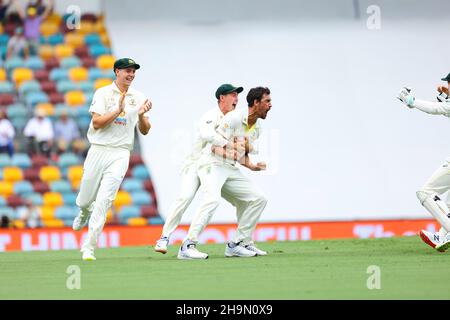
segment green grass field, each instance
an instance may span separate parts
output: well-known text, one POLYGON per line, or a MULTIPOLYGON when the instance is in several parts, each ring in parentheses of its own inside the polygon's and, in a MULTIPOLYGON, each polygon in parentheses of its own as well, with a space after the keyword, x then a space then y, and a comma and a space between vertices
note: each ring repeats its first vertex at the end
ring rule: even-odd
POLYGON ((269 256, 252 258, 224 258, 224 245, 201 245, 200 249, 210 254, 210 259, 199 261, 176 260, 177 247, 172 246, 166 255, 155 253, 152 247, 137 247, 96 250, 97 261, 83 262, 78 251, 21 252, 1 253, 0 299, 272 299, 450 299, 450 252, 440 253, 427 246, 417 237, 358 240, 339 240, 261 243, 259 247, 269 251, 269 256), (71 276, 65 272, 70 265, 78 265, 81 271, 81 288, 77 290, 67 290, 66 281, 71 276), (368 290, 367 285, 367 268, 371 265, 379 266, 381 271, 381 289, 368 290))

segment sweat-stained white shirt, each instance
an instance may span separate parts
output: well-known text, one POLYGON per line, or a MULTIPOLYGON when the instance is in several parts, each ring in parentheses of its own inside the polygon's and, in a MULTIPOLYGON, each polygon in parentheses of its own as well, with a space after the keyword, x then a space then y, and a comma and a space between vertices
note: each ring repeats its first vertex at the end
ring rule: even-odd
MULTIPOLYGON (((138 111, 146 99, 145 95, 139 91, 130 87, 127 92, 125 98, 125 110, 115 120, 104 128, 94 129, 92 119, 87 134, 87 138, 91 144, 113 147, 125 148, 129 150, 133 150, 135 129, 138 122, 138 111)), ((121 93, 114 81, 112 84, 101 88, 95 92, 89 111, 102 115, 118 109, 121 93)), ((148 112, 144 114, 148 118, 148 112)))

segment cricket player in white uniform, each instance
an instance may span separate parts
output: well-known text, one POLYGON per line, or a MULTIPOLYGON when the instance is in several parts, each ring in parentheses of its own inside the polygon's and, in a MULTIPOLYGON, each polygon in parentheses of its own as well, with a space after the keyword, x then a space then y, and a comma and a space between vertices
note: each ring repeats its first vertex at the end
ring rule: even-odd
MULTIPOLYGON (((443 165, 437 169, 425 184, 416 194, 422 205, 428 210, 441 226, 440 230, 436 233, 432 233, 425 230, 420 230, 420 236, 423 241, 440 252, 446 251, 450 245, 450 211, 444 200, 441 200, 442 195, 450 189, 450 158, 447 158, 443 165)), ((415 99, 411 92, 411 89, 407 87, 402 88, 398 96, 398 98, 410 108, 414 108, 429 114, 442 115, 450 117, 450 100, 448 94, 450 87, 450 73, 447 77, 440 79, 447 82, 447 87, 439 86, 438 91, 439 93, 437 97, 438 102, 432 102, 415 99)))
POLYGON ((105 223, 107 213, 114 200, 128 168, 130 153, 134 144, 135 129, 137 125, 140 132, 145 135, 149 132, 151 126, 148 119, 148 112, 152 106, 151 102, 145 98, 144 94, 130 87, 135 75, 136 70, 141 67, 130 58, 121 58, 114 63, 114 71, 117 79, 110 85, 98 89, 95 93, 89 110, 93 116, 87 134, 88 139, 91 145, 84 163, 83 172, 79 193, 76 200, 76 205, 81 209, 78 215, 73 221, 73 230, 81 230, 89 222, 88 234, 81 248, 82 260, 95 260, 94 251, 97 244, 97 239, 101 232, 105 223))
MULTIPOLYGON (((236 207, 238 227, 234 239, 226 244, 225 256, 250 257, 258 255, 267 255, 265 251, 258 249, 253 242, 252 235, 261 214, 267 204, 267 200, 262 191, 243 175, 236 165, 236 159, 242 159, 246 155, 257 152, 255 142, 261 133, 260 119, 265 119, 272 106, 269 88, 258 87, 250 90, 247 96, 248 108, 231 111, 220 121, 217 131, 228 141, 234 141, 235 138, 247 141, 244 148, 237 151, 241 153, 236 158, 230 159, 217 155, 216 151, 228 147, 225 142, 205 147, 204 152, 198 162, 198 174, 205 193, 199 209, 191 224, 188 234, 181 247, 178 254, 178 259, 207 259, 208 255, 192 248, 195 248, 200 234, 209 222, 219 204, 221 196, 236 207)), ((265 163, 259 163, 260 169, 265 169, 265 163)))
MULTIPOLYGON (((238 102, 238 94, 243 91, 243 87, 236 87, 230 84, 222 84, 216 91, 215 95, 218 101, 218 108, 211 109, 202 116, 196 127, 196 134, 192 150, 187 157, 183 165, 181 173, 181 191, 178 197, 170 208, 169 213, 164 224, 161 238, 157 241, 154 251, 166 254, 170 236, 175 231, 179 224, 184 213, 189 206, 200 186, 200 180, 197 173, 197 162, 200 157, 202 151, 206 144, 211 143, 221 145, 229 142, 215 131, 219 121, 229 112, 235 109, 238 102)), ((236 149, 232 147, 225 151, 232 152, 236 149)))

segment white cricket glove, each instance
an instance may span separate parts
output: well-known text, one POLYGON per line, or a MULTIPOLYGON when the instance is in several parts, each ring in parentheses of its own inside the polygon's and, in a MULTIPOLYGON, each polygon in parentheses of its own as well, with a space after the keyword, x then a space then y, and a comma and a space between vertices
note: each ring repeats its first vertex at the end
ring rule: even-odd
POLYGON ((450 97, 446 94, 448 93, 442 92, 438 94, 437 97, 436 97, 439 102, 447 102, 447 101, 449 98, 450 97))
POLYGON ((408 87, 403 87, 400 91, 397 97, 401 102, 405 104, 410 108, 414 108, 413 103, 414 105, 415 98, 411 93, 411 91, 412 89, 408 87))

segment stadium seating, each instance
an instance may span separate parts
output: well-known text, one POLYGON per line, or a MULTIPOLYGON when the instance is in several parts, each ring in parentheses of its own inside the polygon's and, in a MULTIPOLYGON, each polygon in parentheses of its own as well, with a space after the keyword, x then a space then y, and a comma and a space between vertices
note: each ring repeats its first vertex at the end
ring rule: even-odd
MULTIPOLYGON (((76 200, 83 172, 84 158, 80 155, 67 151, 50 158, 42 155, 26 153, 27 142, 23 136, 23 129, 28 121, 34 114, 35 109, 44 110, 53 122, 64 112, 75 120, 84 137, 91 120, 89 108, 95 90, 111 83, 115 77, 113 66, 115 58, 112 54, 110 41, 103 19, 88 13, 82 14, 81 29, 75 31, 67 29, 65 22, 68 17, 52 14, 41 24, 41 36, 38 54, 25 59, 18 57, 5 59, 7 42, 15 30, 17 23, 6 23, 0 30, 0 45, 2 57, 5 61, 0 67, 0 105, 6 112, 16 131, 14 142, 17 149, 11 158, 6 153, 0 154, 0 211, 14 219, 13 224, 16 228, 25 228, 25 223, 18 219, 15 208, 22 206, 28 200, 39 207, 43 227, 55 227, 70 226, 78 211, 76 200)), ((150 175, 139 153, 132 153, 130 159, 129 169, 114 202, 113 209, 107 212, 107 223, 118 223, 131 226, 143 226, 149 224, 164 223, 158 214, 156 196, 150 175)))

